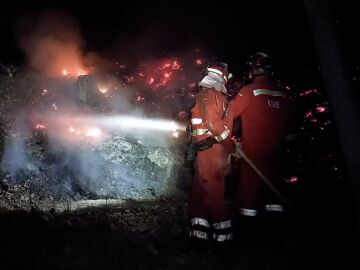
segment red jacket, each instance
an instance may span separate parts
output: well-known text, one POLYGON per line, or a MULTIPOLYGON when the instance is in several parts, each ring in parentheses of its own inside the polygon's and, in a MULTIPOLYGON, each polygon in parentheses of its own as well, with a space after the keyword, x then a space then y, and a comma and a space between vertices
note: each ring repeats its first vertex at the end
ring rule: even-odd
POLYGON ((197 95, 195 107, 192 110, 192 116, 191 123, 192 121, 193 139, 195 142, 203 140, 211 136, 214 137, 219 136, 222 134, 226 134, 226 129, 228 132, 226 139, 219 141, 227 150, 230 153, 234 151, 234 147, 231 138, 233 123, 232 109, 230 103, 228 103, 227 98, 224 94, 214 89, 204 89, 197 95))
POLYGON ((263 158, 270 157, 276 153, 287 131, 287 127, 291 108, 291 102, 285 93, 278 91, 275 84, 266 76, 256 77, 253 83, 247 85, 242 88, 237 96, 232 101, 232 106, 234 119, 241 117, 243 148, 248 155, 254 158, 263 158))

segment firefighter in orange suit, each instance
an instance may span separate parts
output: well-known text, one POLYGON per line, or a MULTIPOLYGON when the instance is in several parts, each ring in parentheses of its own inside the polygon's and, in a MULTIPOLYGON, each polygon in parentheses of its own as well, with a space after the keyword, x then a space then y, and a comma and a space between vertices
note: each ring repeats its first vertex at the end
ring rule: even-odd
MULTIPOLYGON (((271 57, 264 53, 257 53, 253 55, 248 63, 249 67, 249 77, 253 82, 241 88, 238 94, 232 101, 233 115, 234 119, 241 118, 242 142, 242 149, 249 158, 270 181, 277 180, 279 148, 286 135, 289 116, 291 109, 291 102, 285 93, 278 90, 277 86, 272 77, 272 64, 271 57)), ((271 193, 259 176, 249 165, 243 158, 239 162, 239 168, 238 191, 237 190, 239 213, 243 216, 253 217, 257 215, 259 210, 283 212, 283 205, 275 200, 266 201, 266 197, 271 193)))
POLYGON ((204 77, 199 83, 200 91, 196 99, 196 103, 192 110, 191 125, 192 123, 192 136, 193 146, 197 154, 195 159, 194 178, 192 184, 192 189, 189 198, 189 212, 191 225, 190 236, 193 239, 209 240, 213 239, 218 242, 224 242, 233 239, 232 228, 232 222, 229 215, 229 207, 224 198, 224 184, 225 176, 229 168, 229 155, 235 153, 236 155, 236 145, 231 138, 231 134, 233 122, 232 109, 228 102, 225 85, 228 78, 227 64, 223 63, 216 63, 207 67, 204 77))

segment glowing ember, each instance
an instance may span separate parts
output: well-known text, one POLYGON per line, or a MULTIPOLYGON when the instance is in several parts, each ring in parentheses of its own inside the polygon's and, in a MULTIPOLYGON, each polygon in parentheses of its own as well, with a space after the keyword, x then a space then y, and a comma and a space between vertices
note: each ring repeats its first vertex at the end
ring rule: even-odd
POLYGON ((143 101, 145 98, 141 96, 138 96, 137 99, 138 102, 143 101))
POLYGON ((170 76, 170 74, 169 73, 165 73, 164 76, 165 78, 169 78, 170 76))
POLYGON ((128 83, 134 82, 134 76, 124 76, 126 79, 128 83))
POLYGON ((137 74, 139 75, 137 76, 143 77, 146 75, 142 72, 141 72, 137 74))
POLYGON ((179 70, 181 68, 180 64, 176 61, 174 61, 172 67, 173 70, 179 70))
POLYGON ((327 111, 327 108, 324 106, 318 105, 316 108, 317 112, 319 113, 323 113, 327 111))
POLYGON ((155 81, 153 77, 152 77, 148 80, 148 84, 150 84, 150 85, 154 83, 154 81, 155 81))
POLYGON ((312 117, 313 115, 312 111, 311 110, 307 112, 306 111, 305 117, 308 118, 312 117))
POLYGON ((59 109, 58 108, 55 102, 52 104, 53 109, 55 110, 59 109))
POLYGON ((296 176, 292 176, 291 178, 287 180, 288 183, 292 183, 293 184, 298 182, 298 177, 296 176))
POLYGON ((198 65, 202 65, 203 64, 203 60, 201 59, 196 59, 195 63, 198 65))
POLYGON ((311 90, 306 90, 301 93, 300 92, 300 96, 306 96, 312 94, 318 94, 318 90, 314 89, 309 89, 311 90))
POLYGON ((34 127, 38 130, 42 130, 46 128, 47 127, 43 124, 38 124, 34 127))
POLYGON ((43 96, 48 94, 48 90, 46 89, 45 88, 42 92, 42 94, 43 96))
POLYGON ((68 71, 66 69, 62 70, 62 72, 63 76, 67 76, 68 75, 68 71))
POLYGON ((166 63, 163 65, 162 66, 160 69, 162 68, 163 69, 172 67, 171 66, 171 64, 170 63, 166 63))
POLYGON ((104 94, 108 92, 108 88, 103 86, 98 86, 99 93, 100 91, 103 95, 104 94))

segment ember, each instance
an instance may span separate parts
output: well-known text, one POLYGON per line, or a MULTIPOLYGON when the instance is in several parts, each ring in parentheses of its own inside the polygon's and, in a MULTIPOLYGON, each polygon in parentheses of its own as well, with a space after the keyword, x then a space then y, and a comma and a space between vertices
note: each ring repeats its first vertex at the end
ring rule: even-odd
POLYGON ((309 89, 311 90, 306 90, 300 93, 299 95, 301 96, 305 96, 313 94, 319 94, 318 91, 319 90, 313 89, 309 89))
POLYGON ((196 59, 195 63, 197 64, 195 65, 202 65, 203 64, 203 60, 201 59, 196 59))
POLYGON ((318 113, 322 113, 327 112, 327 108, 324 106, 318 105, 316 108, 316 109, 318 113))
POLYGON ((108 92, 108 88, 103 86, 98 86, 98 89, 100 93, 104 94, 108 92))
POLYGON ((45 129, 47 127, 43 124, 37 124, 35 127, 36 129, 41 130, 45 129))

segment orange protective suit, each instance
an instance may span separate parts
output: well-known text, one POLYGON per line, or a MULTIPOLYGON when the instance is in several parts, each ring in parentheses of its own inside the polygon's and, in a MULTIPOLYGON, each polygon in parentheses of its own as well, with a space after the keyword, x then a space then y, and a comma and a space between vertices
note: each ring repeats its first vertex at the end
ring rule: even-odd
MULTIPOLYGON (((241 117, 243 149, 244 152, 261 171, 266 177, 272 181, 277 178, 278 166, 279 168, 278 160, 280 145, 284 139, 287 131, 288 122, 291 110, 291 102, 285 93, 278 91, 276 86, 267 76, 259 76, 254 79, 254 82, 242 88, 239 93, 232 102, 233 115, 234 119, 241 117)), ((255 172, 244 160, 240 160, 239 176, 238 183, 238 192, 239 208, 240 214, 247 216, 256 216, 259 207, 263 207, 265 193, 263 191, 267 190, 265 184, 255 172)), ((265 205, 265 210, 274 211, 282 211, 283 207, 281 204, 270 204, 265 205)))
POLYGON ((229 164, 228 159, 229 155, 235 151, 234 143, 231 139, 231 135, 233 120, 232 109, 227 100, 226 95, 214 89, 208 88, 204 88, 197 96, 196 103, 192 111, 192 123, 193 141, 195 144, 210 138, 217 138, 216 143, 206 150, 198 151, 195 162, 195 171, 192 185, 192 189, 189 198, 189 214, 191 219, 192 229, 189 236, 204 239, 209 239, 209 230, 215 230, 213 238, 218 241, 224 241, 232 239, 231 226, 231 221, 229 215, 229 208, 224 196, 225 183, 224 182, 226 173, 229 171, 229 164))

